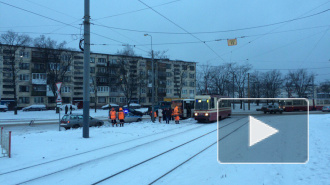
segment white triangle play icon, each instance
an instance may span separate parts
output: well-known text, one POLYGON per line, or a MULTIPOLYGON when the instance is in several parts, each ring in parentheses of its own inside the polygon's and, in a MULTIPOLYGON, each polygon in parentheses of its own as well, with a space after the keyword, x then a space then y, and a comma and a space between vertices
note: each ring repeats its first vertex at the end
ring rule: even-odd
POLYGON ((263 140, 277 133, 278 131, 278 130, 268 125, 257 119, 252 116, 249 116, 249 145, 250 147, 263 140))

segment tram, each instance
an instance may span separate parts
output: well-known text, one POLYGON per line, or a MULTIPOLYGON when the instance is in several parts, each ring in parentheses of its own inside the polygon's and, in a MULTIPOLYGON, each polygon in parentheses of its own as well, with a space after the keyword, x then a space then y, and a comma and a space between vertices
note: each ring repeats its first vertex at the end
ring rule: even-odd
POLYGON ((279 104, 282 109, 287 112, 298 111, 307 111, 307 109, 310 110, 322 110, 323 106, 328 106, 330 105, 330 101, 327 99, 306 99, 304 100, 301 99, 297 100, 283 100, 279 101, 279 104), (307 105, 307 100, 309 105, 308 107, 307 105))
POLYGON ((226 98, 228 97, 217 95, 197 95, 195 98, 195 103, 196 103, 195 107, 195 111, 194 115, 195 119, 199 122, 212 122, 217 121, 217 118, 222 119, 227 117, 231 115, 231 105, 230 101, 226 100, 223 100, 219 102, 219 106, 217 109, 217 101, 221 98, 226 98))

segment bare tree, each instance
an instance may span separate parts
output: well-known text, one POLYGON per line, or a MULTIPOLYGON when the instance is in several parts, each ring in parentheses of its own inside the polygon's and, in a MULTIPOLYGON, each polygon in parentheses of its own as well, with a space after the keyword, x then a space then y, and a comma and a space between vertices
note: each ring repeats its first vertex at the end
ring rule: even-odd
MULTIPOLYGON (((169 51, 167 50, 164 50, 160 51, 154 51, 153 55, 154 53, 154 59, 169 59, 169 55, 167 55, 165 54, 169 51)), ((150 57, 152 57, 152 54, 150 50, 148 53, 149 58, 150 57)))
POLYGON ((273 71, 266 72, 263 76, 264 94, 267 98, 274 98, 280 93, 280 89, 281 89, 283 83, 282 74, 277 70, 271 70, 273 71))
POLYGON ((319 90, 318 88, 319 92, 327 94, 330 94, 330 80, 327 80, 321 83, 320 82, 319 90))
MULTIPOLYGON (((253 72, 250 76, 250 80, 251 88, 250 92, 251 98, 261 98, 262 96, 262 79, 263 73, 259 72, 260 71, 257 71, 253 72)), ((259 102, 257 99, 256 104, 257 102, 257 106, 259 106, 259 102)))
POLYGON ((231 90, 229 90, 230 76, 229 66, 227 63, 226 65, 222 65, 214 67, 211 70, 211 81, 212 85, 214 88, 214 93, 222 95, 225 95, 225 92, 229 92, 231 90))
POLYGON ((46 38, 43 34, 39 37, 34 39, 34 45, 38 50, 39 59, 46 65, 47 80, 47 84, 49 85, 52 92, 54 96, 54 100, 55 100, 57 96, 56 87, 56 83, 59 82, 63 81, 63 78, 68 71, 71 65, 72 61, 73 58, 71 53, 65 48, 66 43, 65 41, 61 43, 57 44, 57 41, 53 40, 50 37, 46 38), (64 53, 66 57, 61 58, 64 53))
MULTIPOLYGON (((237 87, 238 92, 239 96, 239 98, 243 98, 245 96, 244 91, 245 93, 245 86, 247 78, 247 74, 248 72, 251 68, 252 67, 248 64, 239 65, 235 64, 231 64, 230 66, 230 70, 234 75, 234 81, 237 87)), ((241 100, 241 104, 240 108, 242 109, 242 102, 241 100)))
POLYGON ((299 69, 295 71, 290 71, 287 75, 286 80, 286 84, 291 84, 293 87, 295 92, 297 93, 298 97, 303 98, 307 97, 306 94, 307 91, 311 88, 314 76, 316 75, 312 74, 309 74, 306 69, 299 69))
POLYGON ((117 50, 117 54, 119 55, 128 56, 137 56, 134 50, 133 46, 129 45, 124 45, 124 48, 121 50, 117 50))
POLYGON ((201 94, 209 94, 209 87, 211 87, 211 83, 212 75, 211 76, 212 71, 212 67, 208 64, 204 65, 201 65, 198 71, 197 72, 197 82, 196 87, 197 85, 197 91, 201 94))
POLYGON ((1 34, 1 39, 0 37, 1 44, 4 44, 3 49, 8 57, 8 59, 11 65, 9 72, 10 72, 12 77, 12 81, 14 104, 14 115, 17 115, 17 81, 16 83, 18 68, 16 64, 19 60, 21 58, 17 55, 17 51, 21 48, 30 44, 31 40, 31 39, 28 35, 20 34, 16 33, 12 31, 8 31, 7 33, 1 34))

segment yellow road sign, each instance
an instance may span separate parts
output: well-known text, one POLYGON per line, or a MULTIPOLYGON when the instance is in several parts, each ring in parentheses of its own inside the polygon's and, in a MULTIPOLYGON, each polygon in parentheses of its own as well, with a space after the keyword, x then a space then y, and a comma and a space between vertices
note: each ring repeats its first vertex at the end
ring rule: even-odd
POLYGON ((237 45, 237 39, 236 38, 234 39, 227 39, 228 46, 232 46, 237 45))

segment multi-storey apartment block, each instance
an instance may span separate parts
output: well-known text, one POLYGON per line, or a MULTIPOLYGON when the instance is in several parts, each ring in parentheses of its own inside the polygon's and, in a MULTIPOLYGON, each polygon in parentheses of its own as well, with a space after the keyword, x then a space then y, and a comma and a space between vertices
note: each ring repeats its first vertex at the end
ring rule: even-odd
MULTIPOLYGON (((18 109, 34 104, 44 104, 49 108, 54 108, 56 105, 54 93, 54 79, 62 82, 61 93, 63 104, 70 103, 82 105, 83 97, 83 53, 76 51, 58 51, 58 57, 51 57, 45 58, 43 52, 37 48, 29 47, 20 48, 16 49, 15 54, 14 65, 12 65, 13 58, 9 54, 9 48, 4 45, 0 45, 0 86, 1 104, 7 104, 9 109, 13 109, 14 95, 14 85, 16 86, 17 102, 18 109)), ((151 105, 152 73, 152 60, 148 58, 96 53, 91 53, 90 68, 90 97, 91 107, 95 106, 100 107, 106 104, 113 103, 121 105, 126 105, 129 101, 139 103, 145 106, 151 105)), ((163 59, 154 59, 155 75, 155 102, 164 100, 164 98, 194 98, 196 89, 196 63, 175 60, 163 59)))

